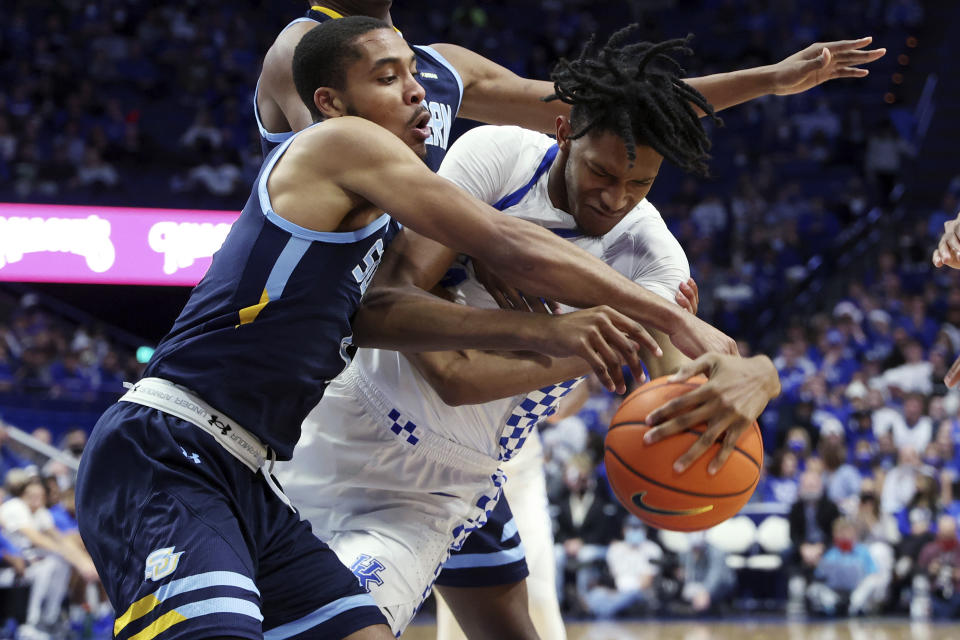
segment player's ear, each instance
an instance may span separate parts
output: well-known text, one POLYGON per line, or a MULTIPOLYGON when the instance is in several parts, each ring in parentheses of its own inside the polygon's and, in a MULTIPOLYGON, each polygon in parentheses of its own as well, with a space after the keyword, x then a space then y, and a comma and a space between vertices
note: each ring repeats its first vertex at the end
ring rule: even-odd
POLYGON ((346 104, 339 92, 337 90, 327 87, 318 87, 314 93, 314 102, 324 119, 346 115, 346 104))
POLYGON ((568 117, 561 115, 556 118, 556 135, 557 143, 561 151, 569 151, 570 140, 570 136, 572 132, 572 128, 568 117))

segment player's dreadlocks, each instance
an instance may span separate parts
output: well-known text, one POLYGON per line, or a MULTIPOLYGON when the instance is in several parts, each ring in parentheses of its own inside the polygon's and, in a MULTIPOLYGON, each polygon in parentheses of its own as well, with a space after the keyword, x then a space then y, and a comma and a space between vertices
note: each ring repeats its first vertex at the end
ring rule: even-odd
POLYGON ((647 145, 684 170, 706 175, 711 143, 691 102, 719 124, 723 124, 704 96, 678 77, 686 72, 668 53, 693 53, 687 46, 692 36, 655 43, 622 44, 638 25, 634 24, 617 31, 599 51, 592 35, 578 58, 572 61, 561 59, 551 74, 556 93, 542 99, 548 101, 557 99, 571 105, 572 140, 581 137, 592 130, 613 132, 624 140, 631 165, 636 160, 635 145, 647 145))

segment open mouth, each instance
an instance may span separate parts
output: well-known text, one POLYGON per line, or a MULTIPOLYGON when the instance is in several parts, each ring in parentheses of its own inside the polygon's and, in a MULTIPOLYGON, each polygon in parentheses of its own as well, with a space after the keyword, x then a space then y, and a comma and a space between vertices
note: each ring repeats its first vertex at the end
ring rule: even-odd
POLYGON ((424 110, 412 122, 411 127, 416 137, 425 140, 431 136, 431 130, 429 124, 431 117, 428 111, 424 110))

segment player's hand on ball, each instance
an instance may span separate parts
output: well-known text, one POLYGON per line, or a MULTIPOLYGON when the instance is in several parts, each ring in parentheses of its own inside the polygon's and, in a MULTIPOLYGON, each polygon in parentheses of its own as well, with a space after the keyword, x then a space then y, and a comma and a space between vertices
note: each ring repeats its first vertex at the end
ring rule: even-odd
POLYGON ((864 38, 813 44, 772 66, 773 76, 773 92, 777 95, 787 95, 800 93, 829 80, 840 78, 858 78, 867 76, 869 71, 858 66, 877 60, 887 52, 884 48, 869 50, 862 49, 873 41, 870 36, 864 38))
POLYGON ((957 218, 944 223, 944 232, 932 256, 932 261, 935 267, 939 267, 947 266, 956 269, 960 269, 960 213, 957 218))
POLYGON ((642 381, 644 377, 638 349, 642 347, 657 357, 662 356, 662 351, 654 339, 642 326, 626 316, 607 306, 599 306, 570 313, 544 318, 550 330, 542 334, 542 343, 535 348, 539 352, 558 357, 577 356, 588 363, 603 385, 609 390, 624 393, 626 388, 622 368, 623 364, 629 366, 636 380, 642 381))
POLYGON ((698 287, 694 279, 691 277, 685 282, 680 284, 678 291, 675 297, 677 303, 686 310, 694 315, 697 314, 699 303, 699 292, 698 287))
POLYGON ((691 314, 681 314, 679 321, 672 330, 667 332, 671 341, 678 350, 689 358, 696 358, 704 354, 713 352, 717 353, 737 355, 738 353, 736 342, 731 338, 722 332, 691 314))
POLYGON ((551 313, 554 309, 555 303, 531 296, 527 296, 509 284, 480 261, 473 259, 473 268, 478 281, 494 299, 500 308, 511 310, 530 311, 540 313, 551 313))
POLYGON ((765 355, 744 359, 737 356, 714 354, 707 354, 681 367, 671 378, 671 382, 684 381, 697 374, 705 374, 708 379, 706 383, 676 398, 650 413, 645 422, 653 427, 644 437, 649 444, 699 424, 707 424, 706 432, 674 463, 674 470, 682 473, 715 442, 722 439, 720 450, 708 467, 708 473, 716 473, 729 458, 741 433, 753 424, 765 408, 768 402, 780 392, 779 376, 772 362, 765 355))

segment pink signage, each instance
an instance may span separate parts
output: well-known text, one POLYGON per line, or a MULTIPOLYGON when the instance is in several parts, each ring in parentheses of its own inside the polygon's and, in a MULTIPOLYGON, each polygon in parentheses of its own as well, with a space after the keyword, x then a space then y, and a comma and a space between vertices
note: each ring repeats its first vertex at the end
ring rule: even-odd
POLYGON ((194 286, 206 272, 213 254, 221 245, 240 212, 168 209, 11 204, 0 202, 0 281, 15 281, 194 286))

